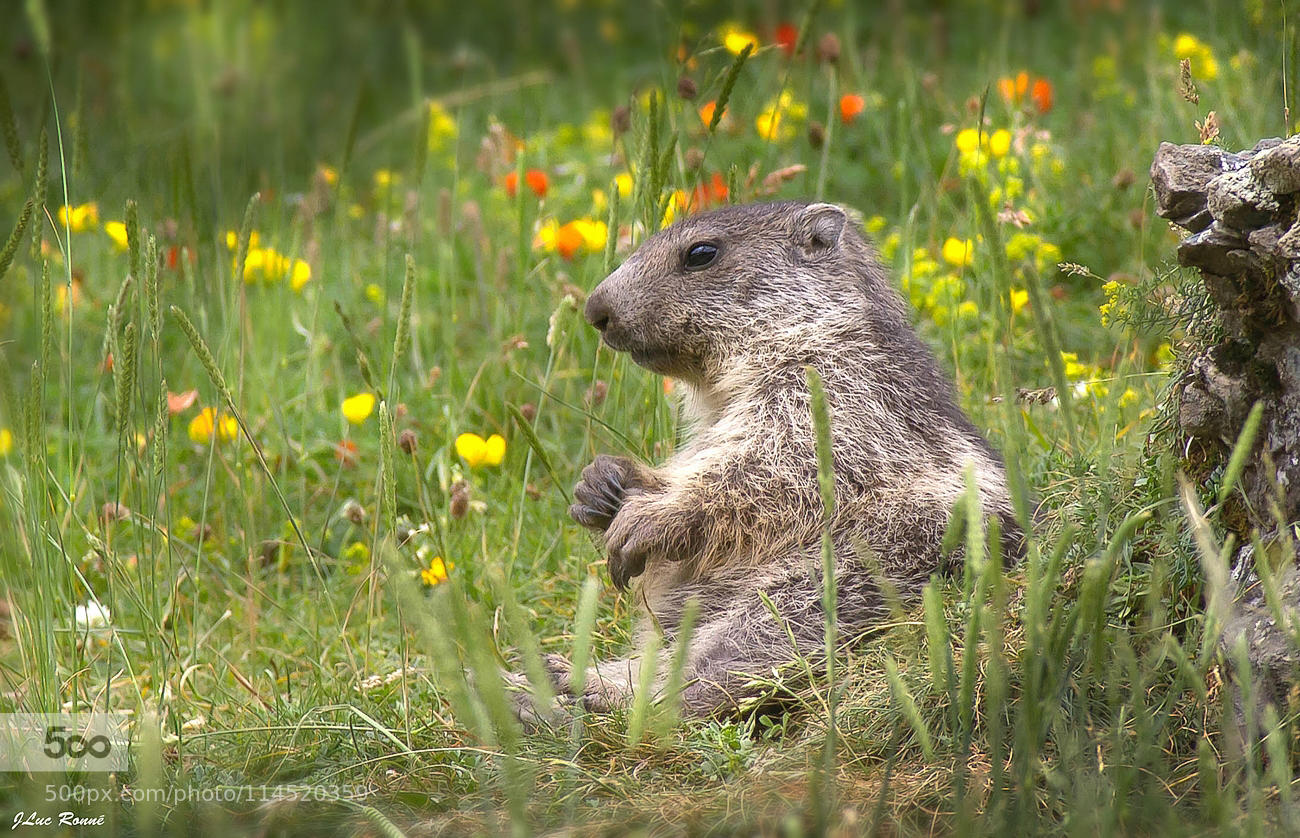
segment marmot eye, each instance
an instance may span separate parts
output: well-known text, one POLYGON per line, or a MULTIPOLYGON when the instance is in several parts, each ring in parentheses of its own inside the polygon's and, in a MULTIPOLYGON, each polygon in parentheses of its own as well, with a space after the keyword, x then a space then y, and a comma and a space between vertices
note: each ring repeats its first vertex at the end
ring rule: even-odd
POLYGON ((706 267, 715 261, 720 249, 712 243, 702 242, 691 245, 687 250, 684 259, 684 263, 687 270, 698 270, 706 267))

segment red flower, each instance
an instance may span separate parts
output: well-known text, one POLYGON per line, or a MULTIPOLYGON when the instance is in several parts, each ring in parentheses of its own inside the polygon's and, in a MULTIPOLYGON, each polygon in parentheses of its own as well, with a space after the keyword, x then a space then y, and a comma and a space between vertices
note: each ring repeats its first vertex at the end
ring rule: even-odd
MULTIPOLYGON (((548 178, 544 171, 537 169, 528 169, 525 173, 525 182, 529 189, 540 199, 546 196, 549 186, 548 178)), ((517 192, 518 182, 518 176, 516 172, 509 172, 504 179, 504 186, 508 196, 514 198, 517 192)))
POLYGON ((776 27, 774 39, 784 53, 788 57, 793 57, 798 37, 798 30, 796 26, 789 22, 783 22, 776 27))
POLYGON ((715 172, 708 181, 700 184, 692 191, 687 207, 687 212, 692 213, 723 203, 727 200, 729 192, 726 181, 720 173, 715 172))
POLYGON ((335 459, 342 465, 346 467, 352 467, 357 465, 359 461, 358 447, 356 443, 348 439, 340 441, 335 445, 334 452, 335 459))
POLYGON ((863 96, 855 94, 846 94, 840 98, 839 108, 841 119, 844 124, 851 124, 865 109, 865 100, 863 96))
POLYGON ((1047 79, 1039 78, 1033 84, 1031 93, 1031 97, 1040 114, 1046 114, 1052 109, 1054 92, 1052 84, 1047 79))

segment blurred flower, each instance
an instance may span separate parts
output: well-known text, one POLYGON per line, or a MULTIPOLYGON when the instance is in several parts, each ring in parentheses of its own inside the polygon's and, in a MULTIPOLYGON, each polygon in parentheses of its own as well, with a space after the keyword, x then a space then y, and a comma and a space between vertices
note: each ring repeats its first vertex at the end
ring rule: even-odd
POLYGON ((558 252, 565 260, 572 260, 581 250, 590 253, 602 252, 607 241, 608 229, 605 222, 586 218, 582 218, 561 225, 554 219, 549 219, 540 226, 533 242, 534 247, 549 252, 558 252))
POLYGON ((429 561, 429 566, 420 571, 421 580, 426 585, 432 587, 447 581, 449 572, 455 567, 454 563, 447 562, 440 556, 433 556, 429 561))
POLYGON ((1009 131, 1005 129, 999 129, 989 136, 988 141, 988 146, 990 151, 995 158, 999 158, 1005 156, 1010 150, 1012 137, 1009 131))
POLYGON ((312 275, 310 265, 305 261, 301 259, 294 259, 290 273, 290 285, 292 290, 299 293, 303 288, 311 279, 312 275))
MULTIPOLYGON (((239 234, 236 230, 227 230, 225 234, 225 242, 227 249, 233 252, 237 250, 239 234)), ((260 235, 257 230, 250 230, 249 245, 250 250, 260 247, 260 235)))
POLYGON ((1190 60, 1193 74, 1199 79, 1206 81, 1214 81, 1218 75, 1218 64, 1211 47, 1190 33, 1181 33, 1175 37, 1172 46, 1172 52, 1176 58, 1190 60))
MULTIPOLYGON (((546 196, 549 186, 548 177, 544 171, 533 168, 525 171, 525 182, 529 189, 540 199, 546 196)), ((507 195, 512 198, 516 196, 518 185, 518 172, 510 172, 505 175, 504 184, 507 195)))
POLYGON ((845 124, 851 124, 865 109, 866 105, 866 101, 863 96, 855 94, 845 94, 840 99, 839 106, 841 121, 845 124))
POLYGON ((125 223, 120 221, 109 221, 104 224, 104 231, 110 238, 118 251, 123 251, 127 250, 129 245, 126 227, 125 223))
POLYGON ((367 391, 344 399, 341 405, 342 414, 349 423, 356 425, 360 425, 370 416, 374 409, 376 402, 375 396, 367 391))
POLYGON ((317 169, 317 173, 330 186, 337 185, 338 179, 338 173, 335 168, 325 164, 320 164, 317 169))
POLYGON ((90 202, 73 207, 65 205, 60 207, 57 213, 57 219, 59 224, 66 227, 75 233, 97 228, 99 224, 99 214, 97 202, 90 202))
POLYGON ((973 128, 967 128, 958 132, 955 138, 955 146, 961 152, 966 153, 975 152, 979 147, 981 143, 981 132, 973 128))
POLYGON ((1009 295, 1009 300, 1011 308, 1013 314, 1019 314, 1028 303, 1029 297, 1027 290, 1012 288, 1009 295))
POLYGON ((711 100, 699 106, 698 113, 701 121, 706 128, 711 124, 716 108, 716 101, 711 100))
POLYGON ((781 23, 776 27, 774 35, 774 40, 779 46, 786 57, 793 57, 799 35, 798 28, 792 23, 787 21, 781 23))
POLYGON ((0 457, 5 457, 9 456, 13 449, 13 435, 11 430, 7 428, 0 428, 0 457))
POLYGON ((169 415, 176 415, 183 412, 191 407, 197 399, 198 393, 197 389, 192 389, 178 394, 168 391, 166 397, 169 415))
POLYGON ((475 433, 461 433, 454 442, 456 452, 462 457, 471 468, 475 468, 486 465, 491 466, 499 465, 503 460, 506 449, 506 441, 500 434, 493 434, 485 440, 475 433))
POLYGON ((351 467, 356 466, 359 462, 359 450, 357 445, 353 440, 345 439, 335 444, 333 453, 336 460, 344 466, 351 467))
POLYGON ((752 33, 734 24, 727 24, 722 27, 720 31, 721 40, 725 48, 733 54, 739 54, 751 43, 756 50, 760 45, 757 37, 752 33))
POLYGON ((1027 72, 1022 71, 1013 78, 1005 77, 998 80, 997 87, 1003 100, 1014 106, 1019 106, 1027 100, 1032 102, 1039 113, 1045 114, 1051 110, 1053 102, 1053 87, 1048 80, 1041 78, 1032 80, 1027 72))
POLYGON ((400 182, 400 176, 389 169, 377 169, 373 175, 373 182, 376 188, 380 190, 386 190, 400 182))
POLYGON ((448 139, 455 137, 457 130, 456 122, 450 114, 439 102, 432 100, 429 102, 428 143, 428 150, 433 151, 440 150, 448 139))
POLYGON ((91 599, 84 605, 76 605, 74 613, 74 622, 77 629, 83 631, 108 627, 111 622, 111 614, 108 608, 104 606, 96 600, 91 599))
POLYGON ((188 425, 188 436, 194 442, 200 445, 206 445, 210 443, 215 432, 218 441, 225 442, 234 440, 238 434, 238 424, 234 417, 224 413, 219 416, 216 407, 206 407, 188 425))
POLYGON ((755 127, 760 137, 767 140, 789 140, 796 134, 795 129, 791 122, 801 121, 807 114, 807 106, 795 100, 792 94, 787 91, 781 93, 778 99, 770 103, 755 120, 755 127))
POLYGON ((964 240, 953 237, 949 237, 942 246, 942 256, 945 262, 955 267, 969 266, 973 263, 973 242, 969 239, 964 240))

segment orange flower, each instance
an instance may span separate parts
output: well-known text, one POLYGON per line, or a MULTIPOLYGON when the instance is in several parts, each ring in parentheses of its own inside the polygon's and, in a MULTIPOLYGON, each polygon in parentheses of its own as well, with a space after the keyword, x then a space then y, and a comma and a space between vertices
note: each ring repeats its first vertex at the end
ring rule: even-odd
POLYGON ((1018 103, 1023 99, 1029 88, 1029 76, 1027 72, 1022 71, 1013 78, 1005 77, 999 79, 997 85, 1000 94, 1005 101, 1012 103, 1018 103))
POLYGON ((1000 78, 997 84, 999 93, 1004 100, 1014 106, 1019 106, 1029 97, 1040 114, 1047 114, 1053 106, 1053 87, 1049 80, 1041 78, 1032 80, 1027 72, 1022 71, 1013 78, 1008 77, 1000 78))
POLYGON ((586 241, 579 226, 574 222, 570 222, 557 229, 555 236, 555 249, 565 260, 571 260, 578 251, 582 248, 586 241))
POLYGON ((1040 114, 1046 114, 1052 109, 1054 98, 1054 92, 1052 84, 1047 79, 1039 78, 1033 84, 1031 97, 1040 114))
POLYGON ((844 124, 851 124, 865 109, 865 100, 863 96, 856 94, 844 94, 840 100, 839 107, 841 119, 844 124))
POLYGON ((334 457, 342 466, 351 467, 358 465, 359 460, 358 447, 356 443, 348 438, 337 443, 334 448, 334 457))
POLYGON ((685 208, 686 212, 691 213, 724 203, 727 199, 729 193, 726 181, 720 173, 715 172, 708 181, 700 184, 693 190, 685 208))
MULTIPOLYGON (((540 199, 546 196, 549 186, 548 178, 544 171, 537 169, 528 169, 525 173, 525 182, 529 189, 540 199)), ((518 177, 517 172, 509 172, 504 179, 504 186, 508 196, 512 198, 516 196, 518 184, 518 177)))
POLYGON ((706 128, 711 124, 716 108, 716 101, 711 100, 700 106, 698 112, 701 120, 706 128))
POLYGON ((774 40, 779 46, 784 54, 788 57, 793 57, 798 37, 798 28, 793 24, 789 22, 783 22, 776 27, 774 40))

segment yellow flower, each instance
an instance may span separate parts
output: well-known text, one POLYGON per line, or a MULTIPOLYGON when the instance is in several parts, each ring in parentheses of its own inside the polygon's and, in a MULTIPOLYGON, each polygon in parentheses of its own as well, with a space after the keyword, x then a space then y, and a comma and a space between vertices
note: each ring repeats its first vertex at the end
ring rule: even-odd
POLYGON ((334 167, 324 164, 318 166, 317 172, 329 186, 333 186, 337 184, 338 180, 338 172, 334 167))
POLYGON ((455 450, 466 462, 470 467, 475 468, 484 465, 494 466, 500 464, 504 457, 506 449, 506 441, 500 434, 494 434, 485 440, 475 433, 462 433, 455 439, 455 450))
POLYGON ((979 310, 977 304, 969 299, 959 304, 958 309, 958 316, 964 319, 973 319, 978 316, 979 310))
POLYGON ((787 91, 782 93, 778 99, 767 106, 755 120, 755 127, 760 137, 769 140, 790 140, 795 134, 795 129, 791 122, 802 120, 807 114, 807 106, 799 102, 787 91))
POLYGON ((573 223, 584 240, 585 246, 589 252, 599 252, 603 250, 606 243, 608 230, 606 222, 587 219, 579 219, 571 223, 573 223))
POLYGON ((632 176, 629 172, 623 172, 615 176, 614 183, 619 193, 620 199, 625 199, 631 196, 634 184, 632 176))
POLYGON ((980 141, 979 130, 972 128, 962 129, 956 136, 955 141, 957 149, 964 153, 968 153, 976 151, 980 145, 980 141))
POLYGON ((1173 42, 1173 53, 1179 59, 1188 59, 1191 63, 1192 72, 1195 77, 1207 81, 1212 81, 1216 79, 1218 74, 1218 63, 1209 45, 1189 33, 1180 33, 1173 42))
POLYGON ((432 587, 447 581, 449 572, 455 567, 454 563, 447 562, 440 556, 435 556, 430 560, 429 567, 421 570, 420 575, 424 584, 432 587))
POLYGON ((191 440, 200 445, 206 445, 213 439, 214 430, 218 441, 225 442, 234 440, 238 434, 238 425, 234 417, 227 414, 218 415, 217 409, 213 407, 207 407, 192 419, 188 427, 188 435, 191 440))
POLYGON ((344 399, 341 405, 342 412, 347 421, 355 425, 360 425, 370 416, 374 409, 376 401, 375 397, 372 393, 366 392, 344 399))
POLYGON ((866 232, 873 235, 878 233, 886 227, 887 223, 886 219, 880 215, 873 215, 864 221, 864 228, 866 232))
POLYGON ((117 221, 110 221, 105 223, 104 228, 104 232, 110 237, 118 251, 123 251, 127 250, 129 245, 125 222, 117 221))
POLYGON ((1133 388, 1127 388, 1118 400, 1118 406, 1122 408, 1126 407, 1136 402, 1139 398, 1139 394, 1133 388))
POLYGON ((380 169, 375 171, 373 177, 374 185, 379 189, 386 189, 400 182, 399 176, 390 170, 386 169, 380 169))
POLYGON ((989 150, 995 158, 1000 158, 1006 155, 1010 151, 1012 137, 1010 132, 1005 129, 999 129, 988 138, 989 150))
POLYGON ((955 267, 967 266, 973 263, 973 242, 969 239, 962 240, 954 237, 949 237, 942 246, 942 256, 945 262, 955 267))
POLYGON ((429 101, 428 143, 429 151, 436 151, 442 148, 446 140, 455 137, 457 130, 456 122, 447 110, 438 101, 429 101))
MULTIPOLYGON (((239 233, 234 230, 227 230, 225 234, 225 243, 229 251, 236 251, 238 247, 238 243, 239 233)), ((249 244, 250 250, 260 247, 260 234, 256 230, 250 231, 249 244)))
POLYGON ((1013 314, 1018 314, 1028 304, 1029 298, 1027 290, 1013 288, 1010 292, 1010 303, 1013 314))
POLYGON ((72 207, 66 205, 59 208, 57 216, 59 224, 68 228, 73 232, 83 232, 98 227, 99 222, 98 205, 94 202, 91 202, 72 207))
POLYGON ((305 261, 301 259, 293 260, 290 278, 291 287, 293 291, 300 292, 305 285, 310 281, 312 275, 310 265, 305 261))
POLYGON ((726 49, 733 54, 738 54, 744 50, 746 46, 752 44, 755 50, 759 45, 758 37, 734 24, 729 24, 722 27, 720 33, 722 42, 726 49))
POLYGON ((13 434, 8 428, 0 428, 0 457, 6 457, 12 452, 13 446, 13 434))

